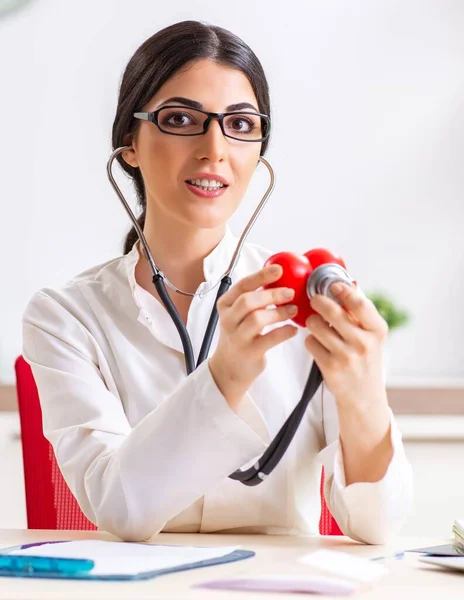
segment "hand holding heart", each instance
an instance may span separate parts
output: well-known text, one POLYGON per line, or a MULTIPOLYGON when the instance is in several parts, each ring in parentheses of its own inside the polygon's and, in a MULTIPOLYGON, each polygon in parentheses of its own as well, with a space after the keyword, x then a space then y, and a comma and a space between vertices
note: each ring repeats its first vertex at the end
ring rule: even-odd
POLYGON ((306 339, 306 346, 320 369, 327 386, 339 403, 353 403, 368 406, 375 397, 385 399, 386 395, 383 373, 383 347, 388 331, 388 326, 373 304, 360 290, 341 283, 336 283, 331 286, 331 292, 337 301, 319 294, 309 300, 306 290, 306 283, 313 270, 322 264, 328 262, 336 263, 345 268, 344 260, 325 250, 317 249, 300 256, 290 253, 277 254, 269 258, 266 264, 280 264, 283 268, 283 276, 266 287, 280 286, 284 285, 295 290, 295 296, 292 303, 298 305, 298 314, 292 319, 301 326, 306 326, 311 333, 306 339))
POLYGON ((329 262, 345 267, 343 260, 327 251, 320 250, 309 252, 303 257, 288 253, 273 255, 263 269, 239 281, 219 299, 217 305, 220 328, 220 335, 217 347, 208 363, 213 379, 231 407, 236 408, 253 382, 266 367, 266 351, 294 336, 298 328, 284 323, 290 319, 302 326, 307 326, 311 333, 306 340, 306 345, 320 369, 327 386, 335 396, 338 403, 353 400, 358 403, 368 402, 383 392, 382 361, 382 345, 387 333, 387 326, 371 302, 358 290, 343 285, 339 293, 333 284, 331 292, 338 295, 337 302, 328 297, 317 295, 309 302, 306 291, 307 277, 320 265, 329 262), (261 333, 268 325, 283 323, 265 334, 261 333))
POLYGON ((325 249, 313 249, 303 255, 287 252, 282 252, 269 257, 264 266, 275 264, 281 265, 283 271, 283 276, 276 281, 265 286, 268 288, 284 286, 293 289, 296 293, 291 303, 296 305, 298 309, 297 314, 291 319, 297 324, 305 328, 309 316, 316 314, 316 311, 312 308, 308 297, 306 288, 308 279, 316 269, 323 264, 334 263, 339 265, 346 269, 345 263, 341 257, 336 255, 325 249))

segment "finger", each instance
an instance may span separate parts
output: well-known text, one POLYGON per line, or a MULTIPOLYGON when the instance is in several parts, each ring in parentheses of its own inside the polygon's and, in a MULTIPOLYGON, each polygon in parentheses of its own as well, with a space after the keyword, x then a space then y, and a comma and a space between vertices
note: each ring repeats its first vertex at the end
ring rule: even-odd
POLYGON ((321 370, 321 371, 329 367, 331 356, 330 352, 310 333, 305 340, 305 346, 309 352, 312 356, 314 360, 321 370))
POLYGON ((270 332, 258 337, 254 343, 257 351, 263 354, 272 348, 295 336, 298 330, 297 326, 289 325, 284 325, 284 326, 276 328, 270 332))
POLYGON ((359 324, 350 313, 345 310, 336 302, 330 298, 321 295, 317 295, 312 298, 311 303, 312 308, 328 323, 332 326, 341 337, 347 342, 353 345, 357 345, 360 329, 359 324))
POLYGON ((247 316, 236 330, 238 335, 244 340, 250 340, 261 333, 261 332, 266 326, 284 321, 296 315, 297 311, 297 307, 294 305, 288 305, 276 308, 257 310, 247 316))
POLYGON ((370 331, 376 331, 383 327, 382 318, 379 314, 374 305, 360 290, 349 286, 340 282, 335 282, 330 289, 336 301, 349 311, 360 325, 363 328, 370 331))
POLYGON ((269 265, 263 269, 242 279, 232 287, 231 287, 229 291, 222 295, 218 302, 218 308, 230 306, 243 294, 247 292, 253 291, 263 286, 277 281, 282 275, 283 271, 281 265, 269 265))
POLYGON ((342 339, 335 329, 330 327, 328 323, 320 316, 316 315, 312 315, 307 320, 306 324, 313 336, 318 342, 332 354, 339 354, 346 350, 346 341, 342 339))
POLYGON ((225 316, 225 321, 238 326, 247 317, 253 312, 271 305, 278 305, 290 302, 295 294, 294 290, 290 288, 273 288, 269 289, 261 290, 251 292, 247 292, 241 295, 229 309, 227 316, 225 316))

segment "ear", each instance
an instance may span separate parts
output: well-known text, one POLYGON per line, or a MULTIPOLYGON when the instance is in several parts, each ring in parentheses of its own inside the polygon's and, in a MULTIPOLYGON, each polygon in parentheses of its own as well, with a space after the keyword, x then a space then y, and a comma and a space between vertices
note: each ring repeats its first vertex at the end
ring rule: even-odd
POLYGON ((134 168, 140 167, 139 165, 133 142, 132 135, 127 133, 124 137, 124 146, 130 146, 131 148, 127 150, 122 153, 122 157, 126 163, 134 168))

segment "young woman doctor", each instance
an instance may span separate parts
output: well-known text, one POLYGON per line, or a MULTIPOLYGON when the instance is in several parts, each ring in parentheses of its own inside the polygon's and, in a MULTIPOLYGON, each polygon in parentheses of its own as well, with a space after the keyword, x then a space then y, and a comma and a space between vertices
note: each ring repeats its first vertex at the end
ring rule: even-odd
MULTIPOLYGON (((218 302, 219 323, 208 358, 187 378, 180 338, 152 283, 152 275, 133 228, 126 239, 124 255, 80 274, 58 289, 42 289, 33 296, 24 315, 24 356, 31 366, 40 394, 45 434, 53 446, 60 469, 85 515, 97 526, 127 540, 146 540, 158 532, 224 532, 317 533, 320 508, 319 485, 321 464, 326 468, 325 498, 343 533, 365 543, 382 543, 399 529, 411 505, 411 471, 389 406, 382 374, 382 347, 387 334, 387 325, 361 291, 341 285, 339 303, 320 295, 311 301, 319 316, 310 317, 305 330, 292 324, 291 289, 262 287, 281 278, 279 267, 262 268, 270 252, 246 243, 233 275, 233 285, 218 302), (248 487, 227 477, 262 454, 300 398, 313 359, 319 367, 325 380, 310 404, 294 440, 274 472, 257 487, 248 487)), ((187 296, 169 292, 189 332, 197 356, 219 283, 237 244, 226 223, 240 203, 267 143, 268 119, 242 113, 270 114, 269 88, 259 60, 244 42, 224 29, 195 22, 181 22, 156 33, 137 50, 124 72, 113 129, 113 147, 131 146, 118 160, 133 180, 142 210, 139 220, 155 262, 176 287, 196 295, 187 296), (222 118, 213 117, 205 133, 185 136, 207 118, 206 112, 234 114, 222 118), (153 113, 151 121, 133 117, 136 112, 153 113)), ((291 126, 301 123, 297 111, 293 112, 291 126)))

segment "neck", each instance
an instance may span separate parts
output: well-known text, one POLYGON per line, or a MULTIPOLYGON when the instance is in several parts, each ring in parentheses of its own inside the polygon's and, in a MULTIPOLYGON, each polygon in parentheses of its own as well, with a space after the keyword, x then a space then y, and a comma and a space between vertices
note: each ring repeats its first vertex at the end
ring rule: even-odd
MULTIPOLYGON (((203 263, 204 259, 220 242, 225 232, 225 225, 212 229, 200 229, 191 227, 178 222, 174 228, 172 221, 168 222, 159 215, 152 219, 148 212, 144 228, 144 235, 155 262, 158 267, 175 286, 185 291, 194 292, 204 280, 203 263)), ((140 262, 139 273, 144 279, 147 275, 151 279, 151 273, 145 259, 140 262)))

